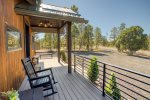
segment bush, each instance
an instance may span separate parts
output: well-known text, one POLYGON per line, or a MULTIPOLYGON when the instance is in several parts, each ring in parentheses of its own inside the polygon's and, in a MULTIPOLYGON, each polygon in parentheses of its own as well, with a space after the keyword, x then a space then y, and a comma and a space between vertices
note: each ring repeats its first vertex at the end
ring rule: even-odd
POLYGON ((96 81, 98 77, 99 71, 97 63, 97 58, 95 57, 93 57, 90 62, 90 66, 88 67, 88 71, 87 72, 89 80, 93 83, 95 83, 95 81, 96 81))
POLYGON ((106 85, 105 89, 107 94, 112 97, 115 99, 113 100, 121 100, 121 96, 120 91, 117 86, 115 74, 113 73, 112 73, 109 79, 110 79, 106 85))
MULTIPOLYGON (((19 100, 19 96, 18 91, 12 89, 11 91, 3 92, 1 92, 2 96, 1 94, 2 98, 2 100, 4 99, 5 100, 5 99, 8 100, 19 100)), ((1 96, 0 99, 1 100, 1 96)))
POLYGON ((62 61, 67 62, 67 58, 65 52, 63 51, 60 52, 60 57, 62 61))
POLYGON ((118 37, 116 43, 116 49, 117 47, 118 51, 122 52, 124 51, 128 51, 128 54, 131 55, 135 52, 140 49, 147 48, 148 46, 147 39, 147 35, 142 33, 144 32, 142 31, 144 31, 141 27, 137 26, 132 26, 132 27, 124 29, 118 37))

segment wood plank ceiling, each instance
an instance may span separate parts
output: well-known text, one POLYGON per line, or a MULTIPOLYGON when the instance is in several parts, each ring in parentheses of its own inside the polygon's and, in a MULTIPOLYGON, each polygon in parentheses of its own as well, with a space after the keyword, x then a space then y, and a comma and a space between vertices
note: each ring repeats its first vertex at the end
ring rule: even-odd
POLYGON ((63 27, 66 22, 62 20, 52 19, 48 18, 34 17, 30 17, 31 25, 33 31, 36 32, 40 32, 53 33, 57 33, 58 29, 61 29, 62 25, 63 27))
MULTIPOLYGON (((58 30, 63 28, 67 22, 85 23, 88 23, 88 20, 86 20, 83 18, 82 18, 80 14, 73 12, 70 8, 66 8, 52 5, 42 4, 40 0, 37 0, 41 5, 35 4, 34 4, 36 0, 31 0, 27 0, 28 2, 23 1, 15 6, 15 12, 20 15, 29 16, 30 18, 31 23, 32 31, 37 32, 42 32, 57 33, 58 30)), ((61 34, 62 32, 64 30, 60 30, 61 34)))

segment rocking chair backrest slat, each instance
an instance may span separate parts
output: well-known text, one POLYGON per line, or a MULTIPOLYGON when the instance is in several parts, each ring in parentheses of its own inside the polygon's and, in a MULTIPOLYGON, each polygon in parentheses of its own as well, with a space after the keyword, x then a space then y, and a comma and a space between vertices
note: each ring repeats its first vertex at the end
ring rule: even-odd
POLYGON ((21 60, 23 64, 24 68, 29 79, 34 78, 36 78, 36 74, 31 61, 30 58, 26 58, 21 60))

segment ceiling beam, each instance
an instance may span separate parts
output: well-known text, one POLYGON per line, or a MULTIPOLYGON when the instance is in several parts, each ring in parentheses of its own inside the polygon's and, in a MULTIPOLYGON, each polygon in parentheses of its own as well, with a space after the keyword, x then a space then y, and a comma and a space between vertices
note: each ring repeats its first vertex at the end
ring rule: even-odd
POLYGON ((45 28, 52 29, 59 29, 59 27, 44 27, 35 25, 31 25, 32 28, 43 28, 47 29, 45 28))
POLYGON ((32 31, 35 32, 39 32, 52 33, 57 33, 57 29, 55 28, 50 28, 38 27, 31 27, 32 31))
POLYGON ((64 22, 59 28, 60 29, 66 25, 67 23, 68 22, 64 22))
POLYGON ((35 5, 36 4, 36 0, 26 0, 27 2, 33 5, 35 5))

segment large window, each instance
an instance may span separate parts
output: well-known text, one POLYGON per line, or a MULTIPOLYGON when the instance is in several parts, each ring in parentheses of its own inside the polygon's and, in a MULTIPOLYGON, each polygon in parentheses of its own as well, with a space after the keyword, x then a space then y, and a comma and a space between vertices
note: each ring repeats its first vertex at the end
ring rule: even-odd
POLYGON ((7 26, 6 29, 6 34, 7 40, 6 38, 7 50, 11 51, 9 50, 15 50, 21 48, 21 34, 18 30, 11 26, 7 26))

